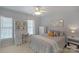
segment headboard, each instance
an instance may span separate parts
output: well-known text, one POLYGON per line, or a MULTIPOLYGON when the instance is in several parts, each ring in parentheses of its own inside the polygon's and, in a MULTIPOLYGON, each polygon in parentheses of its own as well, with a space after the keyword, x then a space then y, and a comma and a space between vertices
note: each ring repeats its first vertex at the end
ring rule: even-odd
POLYGON ((66 33, 64 33, 64 29, 61 27, 48 27, 47 32, 53 32, 57 33, 57 36, 62 36, 66 33))

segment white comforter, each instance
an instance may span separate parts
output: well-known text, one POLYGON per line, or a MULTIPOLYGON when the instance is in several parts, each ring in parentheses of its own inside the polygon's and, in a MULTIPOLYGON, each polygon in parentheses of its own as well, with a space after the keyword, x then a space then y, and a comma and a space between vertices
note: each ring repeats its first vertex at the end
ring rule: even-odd
POLYGON ((30 46, 33 50, 34 52, 45 53, 58 52, 64 51, 63 50, 65 44, 65 40, 64 37, 52 37, 50 38, 46 36, 38 35, 35 35, 31 36, 31 42, 30 46))

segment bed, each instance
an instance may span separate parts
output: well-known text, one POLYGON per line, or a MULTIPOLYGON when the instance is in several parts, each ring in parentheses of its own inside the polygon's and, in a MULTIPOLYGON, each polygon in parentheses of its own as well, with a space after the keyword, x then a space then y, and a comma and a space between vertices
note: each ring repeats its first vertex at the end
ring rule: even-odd
POLYGON ((46 35, 32 35, 31 38, 30 48, 32 48, 33 52, 38 53, 58 53, 62 52, 65 45, 65 37, 64 36, 54 37, 49 37, 46 35))

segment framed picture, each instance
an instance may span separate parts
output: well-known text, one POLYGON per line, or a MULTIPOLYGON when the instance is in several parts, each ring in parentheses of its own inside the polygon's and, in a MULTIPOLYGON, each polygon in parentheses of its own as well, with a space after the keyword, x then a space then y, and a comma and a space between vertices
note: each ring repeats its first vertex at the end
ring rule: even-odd
POLYGON ((25 28, 25 22, 21 21, 16 21, 16 29, 24 30, 25 28))

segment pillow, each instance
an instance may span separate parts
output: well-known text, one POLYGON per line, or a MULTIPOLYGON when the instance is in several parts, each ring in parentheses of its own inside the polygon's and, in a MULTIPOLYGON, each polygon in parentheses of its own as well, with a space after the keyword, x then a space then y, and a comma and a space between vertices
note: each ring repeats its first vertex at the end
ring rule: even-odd
POLYGON ((48 32, 48 36, 50 37, 54 36, 54 32, 48 32))
POLYGON ((56 37, 59 36, 63 36, 64 34, 65 33, 60 31, 56 31, 52 30, 54 31, 49 31, 48 34, 48 36, 56 37), (51 33, 50 34, 50 32, 51 32, 51 33))

